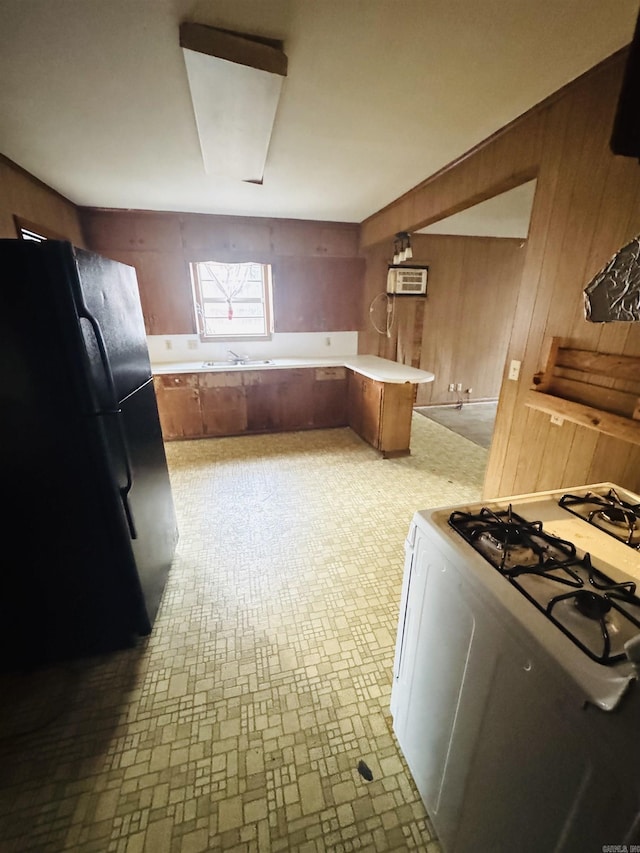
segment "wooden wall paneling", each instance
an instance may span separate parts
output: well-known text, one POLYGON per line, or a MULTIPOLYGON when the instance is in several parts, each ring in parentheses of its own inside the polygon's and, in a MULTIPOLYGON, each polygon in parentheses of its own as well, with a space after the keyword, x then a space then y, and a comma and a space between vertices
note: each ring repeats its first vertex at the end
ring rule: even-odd
POLYGON ((273 220, 267 219, 207 215, 203 214, 180 214, 180 220, 183 250, 187 260, 253 261, 268 262, 273 255, 273 244, 272 240, 273 220))
POLYGON ((273 253, 280 256, 337 257, 352 257, 358 255, 359 245, 359 226, 351 223, 324 223, 320 225, 316 222, 305 220, 273 219, 273 253))
MULTIPOLYGON (((531 490, 538 476, 533 460, 518 462, 521 453, 529 440, 526 427, 530 415, 524 411, 524 397, 535 372, 547 324, 548 308, 555 284, 560 253, 569 224, 571 191, 577 170, 569 155, 578 149, 589 124, 589 118, 581 108, 582 100, 578 103, 561 101, 552 105, 546 126, 549 138, 546 142, 544 159, 539 172, 528 240, 528 247, 516 309, 508 358, 521 360, 520 382, 512 383, 516 388, 509 388, 514 408, 509 434, 505 435, 504 458, 494 457, 494 449, 500 449, 502 426, 496 417, 496 428, 485 479, 485 495, 506 494, 531 490), (494 470, 494 461, 500 468, 494 470)), ((543 458, 537 453, 538 466, 543 464, 543 458)), ((541 433, 537 432, 537 440, 541 441, 541 433)))
MULTIPOLYGON (((365 255, 365 278, 363 302, 363 308, 365 315, 363 325, 359 331, 358 340, 358 352, 382 356, 387 340, 385 335, 378 332, 373 325, 373 318, 379 328, 384 330, 386 326, 386 302, 384 296, 386 292, 386 280, 388 265, 392 260, 387 247, 376 247, 365 255), (373 316, 369 309, 375 299, 373 316)), ((392 331, 394 338, 393 351, 395 354, 395 327, 392 331)))
POLYGON ((422 336, 424 325, 425 297, 394 297, 398 325, 397 334, 396 360, 400 363, 416 367, 420 364, 422 341, 422 336))
POLYGON ((134 253, 134 264, 139 276, 141 300, 147 333, 159 335, 168 333, 175 334, 197 334, 198 330, 192 305, 191 282, 188 265, 180 253, 138 252, 134 253))
POLYGON ((422 339, 419 345, 412 344, 412 318, 405 318, 399 326, 398 352, 406 363, 410 363, 411 346, 421 349, 420 367, 433 371, 437 379, 427 386, 419 386, 416 399, 417 405, 455 402, 458 397, 447 390, 451 382, 473 389, 469 399, 496 399, 499 391, 520 280, 523 258, 522 240, 438 235, 416 235, 414 261, 429 264, 429 280, 428 295, 424 303, 424 319, 422 339))
POLYGON ((133 216, 126 212, 116 213, 112 211, 103 211, 84 208, 80 212, 87 241, 93 250, 102 253, 112 251, 132 251, 135 247, 135 240, 132 233, 133 225, 133 216))
MULTIPOLYGON (((575 151, 569 151, 563 159, 566 163, 570 156, 574 171, 573 181, 570 189, 566 186, 567 228, 558 255, 558 264, 549 308, 550 320, 554 326, 564 329, 570 328, 578 311, 583 310, 583 289, 588 280, 588 264, 591 247, 597 238, 597 216, 602 207, 602 200, 610 171, 608 158, 603 156, 607 143, 607 135, 593 133, 592 118, 595 111, 602 107, 602 96, 596 89, 585 93, 583 98, 575 101, 577 110, 572 126, 582 131, 575 151)), ((576 331, 580 336, 587 331, 583 313, 576 331)))
POLYGON ((622 442, 608 436, 600 434, 591 462, 588 475, 588 482, 593 483, 612 480, 630 489, 637 491, 640 487, 640 472, 636 471, 633 477, 630 464, 633 445, 627 442, 622 442), (616 472, 628 470, 630 474, 626 477, 618 477, 616 472))
POLYGON ((428 403, 453 402, 453 398, 447 391, 447 383, 455 381, 454 375, 456 368, 456 348, 460 341, 457 324, 463 309, 461 289, 464 264, 464 237, 417 235, 415 240, 418 263, 426 262, 429 266, 428 294, 425 309, 425 316, 423 338, 421 344, 422 353, 421 368, 434 372, 435 378, 428 389, 423 385, 418 386, 416 402, 420 406, 428 403))
POLYGON ((275 323, 274 328, 276 332, 309 331, 349 331, 358 330, 362 323, 362 302, 365 262, 363 258, 303 258, 279 257, 273 267, 273 302, 275 323))
POLYGON ((97 251, 106 252, 112 250, 139 251, 156 251, 166 253, 180 253, 182 249, 179 215, 156 212, 140 212, 103 210, 81 207, 80 212, 88 243, 97 251))
MULTIPOLYGON (((610 244, 616 247, 613 251, 609 250, 601 266, 620 248, 632 239, 640 234, 640 169, 636 163, 630 163, 626 161, 624 165, 634 167, 624 170, 629 179, 624 190, 620 189, 619 206, 624 208, 625 202, 630 197, 629 188, 635 184, 637 189, 629 213, 629 219, 622 235, 618 234, 613 238, 610 244)), ((598 342, 598 349, 611 352, 623 351, 629 354, 639 354, 640 344, 640 323, 612 322, 604 324, 587 324, 601 326, 598 342)), ((611 206, 615 208, 615 199, 611 199, 611 206)), ((616 165, 623 165, 618 163, 619 158, 615 158, 616 165)))
POLYGON ((347 225, 341 224, 336 226, 328 225, 321 226, 319 236, 316 242, 316 253, 321 254, 326 254, 337 257, 351 257, 359 255, 359 246, 360 230, 359 225, 347 225))
POLYGON ((459 357, 456 373, 458 382, 462 382, 463 389, 472 388, 471 398, 497 398, 515 310, 516 297, 520 282, 522 253, 520 247, 522 240, 476 238, 467 240, 466 244, 462 299, 463 310, 458 347, 459 357))
POLYGON ((153 251, 166 254, 171 253, 179 253, 182 249, 182 238, 179 218, 177 214, 161 212, 161 213, 150 212, 140 214, 133 217, 135 248, 141 251, 153 251))
MULTIPOLYGON (((576 486, 590 482, 590 474, 591 462, 597 446, 599 434, 591 430, 582 430, 578 426, 565 422, 561 429, 573 429, 573 440, 567 456, 564 472, 563 483, 568 486, 576 486)), ((558 480, 554 472, 545 466, 541 473, 541 488, 556 488, 558 480)))
POLYGON ((514 479, 520 484, 517 493, 533 491, 540 475, 544 444, 548 429, 547 424, 549 416, 541 412, 524 408, 523 425, 523 431, 525 443, 529 448, 529 453, 521 453, 516 460, 516 469, 514 479))
POLYGON ((147 334, 197 334, 197 329, 191 298, 191 284, 187 265, 180 254, 163 254, 155 252, 124 249, 93 249, 110 258, 135 268, 144 320, 147 334))
MULTIPOLYGON (((610 173, 608 153, 608 130, 613 119, 613 103, 609 104, 609 115, 607 116, 607 100, 602 94, 608 90, 608 75, 602 75, 595 85, 574 100, 577 115, 573 123, 574 130, 580 122, 585 129, 581 144, 572 155, 575 177, 570 190, 568 228, 560 250, 558 268, 546 312, 546 333, 558 329, 570 329, 576 317, 576 308, 583 306, 583 290, 587 277, 587 265, 590 247, 597 238, 597 230, 595 226, 605 193, 606 182, 610 173), (597 134, 592 127, 591 117, 595 114, 604 116, 597 134)), ((582 454, 585 429, 579 429, 571 445, 565 447, 564 452, 582 454)), ((574 338, 580 342, 589 325, 582 316, 578 328, 574 327, 574 338)), ((551 464, 544 453, 542 466, 551 464)), ((559 433, 568 438, 569 432, 559 433)), ((584 449, 590 449, 588 442, 584 449)))
POLYGON ((147 332, 151 334, 198 334, 192 305, 189 263, 198 260, 219 260, 225 262, 257 261, 274 264, 274 314, 276 331, 300 332, 313 331, 355 331, 362 325, 362 296, 365 260, 357 256, 359 226, 352 224, 190 214, 96 210, 85 208, 83 214, 91 248, 135 266, 138 273, 147 332), (279 244, 280 256, 273 250, 276 237, 279 244))
POLYGON ((70 201, 40 181, 7 158, 0 155, 0 238, 15 239, 17 234, 13 217, 19 216, 68 239, 75 246, 82 247, 86 245, 81 223, 75 205, 70 201))
MULTIPOLYGON (((542 439, 544 446, 542 452, 544 459, 544 464, 538 467, 538 473, 535 483, 534 490, 544 490, 552 488, 560 476, 566 482, 566 470, 571 457, 571 451, 578 427, 565 420, 562 424, 553 424, 546 431, 546 435, 542 439)), ((550 423, 547 415, 547 425, 550 423)))
MULTIPOLYGON (((636 183, 640 191, 640 170, 637 165, 622 158, 614 157, 606 161, 609 165, 609 169, 600 203, 586 266, 583 285, 583 291, 593 277, 608 261, 612 255, 611 246, 621 247, 637 234, 630 233, 634 214, 637 221, 640 208, 640 198, 628 192, 630 184, 636 183)), ((607 351, 616 349, 616 343, 610 333, 603 335, 606 324, 585 322, 584 299, 577 301, 570 336, 575 339, 579 338, 581 344, 585 349, 607 351)), ((618 338, 619 332, 614 335, 618 338)))

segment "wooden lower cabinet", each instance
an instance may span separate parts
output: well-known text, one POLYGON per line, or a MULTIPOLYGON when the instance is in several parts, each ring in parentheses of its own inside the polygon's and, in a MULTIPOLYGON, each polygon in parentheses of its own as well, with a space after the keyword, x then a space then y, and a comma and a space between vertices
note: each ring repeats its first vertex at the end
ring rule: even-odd
POLYGON ((348 426, 386 457, 409 454, 411 426, 415 385, 378 382, 343 367, 221 371, 156 375, 154 382, 164 440, 170 440, 348 426))
POLYGON ((351 428, 386 457, 405 455, 410 452, 411 422, 414 398, 414 386, 409 383, 399 384, 376 381, 350 370, 349 375, 348 400, 348 423, 351 428))
POLYGON ((218 371, 156 375, 154 381, 164 440, 286 431, 347 426, 347 370, 343 367, 290 369, 218 371))
POLYGON ((248 425, 245 388, 242 381, 242 372, 206 372, 198 374, 198 381, 200 392, 200 402, 202 418, 202 436, 220 436, 241 434, 247 431, 248 425))
POLYGON ((348 394, 347 371, 346 367, 326 367, 314 369, 314 377, 312 399, 312 415, 314 424, 317 428, 326 427, 341 427, 348 424, 347 398, 348 394))
POLYGON ((263 371, 243 371, 243 377, 246 393, 247 417, 247 429, 251 432, 275 432, 314 428, 312 405, 313 387, 313 370, 301 368, 302 369, 283 369, 263 371))
POLYGON ((153 380, 163 436, 164 440, 199 437, 203 435, 203 427, 200 400, 199 373, 174 373, 154 376, 153 380))

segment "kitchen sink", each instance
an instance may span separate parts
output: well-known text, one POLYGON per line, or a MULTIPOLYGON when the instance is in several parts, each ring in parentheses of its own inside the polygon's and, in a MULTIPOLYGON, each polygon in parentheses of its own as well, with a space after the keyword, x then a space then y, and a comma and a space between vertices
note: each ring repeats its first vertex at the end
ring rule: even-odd
POLYGON ((248 359, 238 362, 226 360, 227 361, 206 361, 201 365, 205 368, 212 367, 237 368, 272 364, 275 362, 270 359, 248 359))

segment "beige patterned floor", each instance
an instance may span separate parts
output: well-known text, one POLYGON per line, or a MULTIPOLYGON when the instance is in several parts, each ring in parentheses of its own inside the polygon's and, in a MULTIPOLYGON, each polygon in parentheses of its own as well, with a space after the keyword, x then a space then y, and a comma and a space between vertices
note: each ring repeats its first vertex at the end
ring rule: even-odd
POLYGON ((406 532, 415 509, 479 499, 487 451, 425 418, 413 415, 412 456, 386 461, 348 429, 171 443, 167 448, 181 535, 178 551, 153 634, 136 648, 108 657, 58 666, 28 678, 0 678, 0 848, 3 853, 77 851, 101 853, 199 853, 203 851, 436 851, 440 849, 392 734, 388 706, 406 532), (373 771, 373 781, 366 781, 356 768, 361 760, 373 771))

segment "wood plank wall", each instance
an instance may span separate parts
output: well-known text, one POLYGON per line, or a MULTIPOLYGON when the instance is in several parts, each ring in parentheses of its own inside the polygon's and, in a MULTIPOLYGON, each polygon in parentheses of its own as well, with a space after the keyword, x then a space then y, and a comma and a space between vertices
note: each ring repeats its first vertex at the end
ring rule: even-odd
POLYGON ((359 225, 344 223, 143 211, 131 212, 85 208, 80 213, 89 248, 135 267, 138 275, 144 317, 148 334, 193 334, 197 331, 192 307, 189 262, 201 260, 240 261, 250 260, 272 264, 273 276, 274 323, 276 332, 357 331, 361 324, 365 261, 359 253, 359 225))
POLYGON ((75 246, 84 247, 84 241, 79 217, 74 204, 11 161, 0 155, 0 238, 12 239, 17 237, 14 215, 70 240, 75 246))
MULTIPOLYGON (((498 398, 520 282, 526 244, 522 239, 435 235, 414 235, 412 242, 414 254, 411 264, 426 264, 429 268, 427 297, 396 297, 394 301, 394 320, 389 338, 377 333, 370 322, 367 330, 359 335, 360 350, 432 371, 436 381, 418 386, 416 405, 455 403, 458 395, 447 390, 450 383, 462 383, 464 389, 473 389, 464 400, 494 400, 498 398)), ((366 298, 368 305, 385 287, 387 267, 391 260, 392 244, 376 246, 367 251, 366 298)), ((373 319, 381 329, 383 299, 374 304, 373 319)))
POLYGON ((590 324, 584 317, 583 290, 588 282, 619 248, 640 232, 640 167, 635 159, 612 155, 609 140, 627 53, 623 50, 581 77, 452 166, 428 180, 362 224, 362 243, 365 248, 390 239, 397 230, 414 230, 526 180, 538 177, 519 293, 509 335, 507 358, 522 361, 519 381, 508 380, 504 371, 496 427, 485 480, 484 495, 489 497, 610 480, 640 492, 640 448, 573 424, 552 425, 549 416, 524 406, 524 398, 537 370, 546 336, 560 336, 568 346, 617 354, 640 355, 640 323, 590 324))

